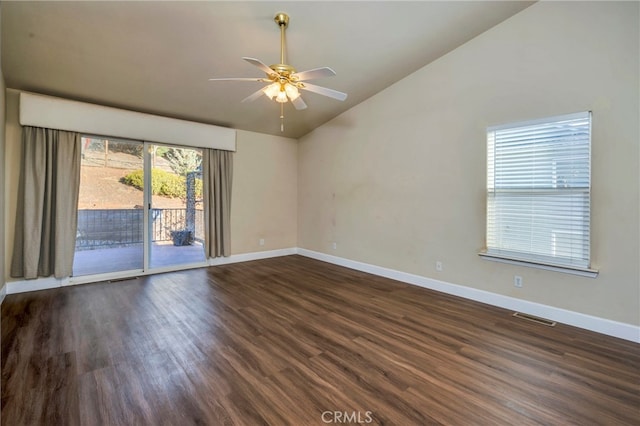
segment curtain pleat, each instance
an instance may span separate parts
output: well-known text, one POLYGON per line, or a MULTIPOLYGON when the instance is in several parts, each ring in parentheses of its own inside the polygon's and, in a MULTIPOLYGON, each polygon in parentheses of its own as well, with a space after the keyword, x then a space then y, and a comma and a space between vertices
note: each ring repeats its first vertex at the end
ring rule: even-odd
POLYGON ((16 231, 11 269, 11 277, 31 279, 53 275, 57 278, 69 277, 72 272, 77 226, 77 210, 80 176, 81 146, 81 137, 78 133, 26 126, 22 129, 22 164, 20 177, 16 223, 16 231))
POLYGON ((203 188, 205 227, 205 253, 207 258, 214 257, 227 256, 231 255, 230 228, 231 194, 233 171, 233 152, 211 149, 204 149, 203 154, 203 188))

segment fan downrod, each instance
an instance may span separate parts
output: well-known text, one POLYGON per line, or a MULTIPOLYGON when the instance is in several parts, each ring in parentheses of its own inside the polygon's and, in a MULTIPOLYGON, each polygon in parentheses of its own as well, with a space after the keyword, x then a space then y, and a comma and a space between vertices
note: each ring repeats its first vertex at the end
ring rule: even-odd
POLYGON ((270 64, 270 68, 276 72, 280 78, 288 79, 290 75, 294 74, 296 72, 295 68, 291 66, 286 63, 286 50, 285 31, 288 26, 289 22, 289 17, 285 12, 280 12, 275 15, 274 20, 278 25, 280 29, 281 37, 281 46, 280 63, 271 65, 270 64))

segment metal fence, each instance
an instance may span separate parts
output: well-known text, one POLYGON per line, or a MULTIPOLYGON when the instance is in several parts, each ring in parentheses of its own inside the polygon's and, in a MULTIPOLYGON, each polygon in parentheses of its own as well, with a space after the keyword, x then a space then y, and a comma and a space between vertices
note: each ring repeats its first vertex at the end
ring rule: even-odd
MULTIPOLYGON (((144 234, 143 229, 143 217, 144 211, 140 209, 102 209, 98 210, 78 210, 78 226, 76 240, 76 250, 86 250, 102 248, 110 248, 123 247, 143 243, 144 234)), ((187 229, 186 209, 151 209, 151 241, 155 242, 172 241, 171 231, 187 229)), ((194 229, 194 236, 197 241, 202 241, 204 237, 203 209, 196 209, 194 229)))
MULTIPOLYGON (((171 231, 187 229, 187 208, 183 209, 152 209, 151 215, 152 221, 152 241, 171 241, 171 231)), ((195 222, 193 231, 195 240, 202 241, 204 236, 204 228, 203 209, 195 209, 195 222)))

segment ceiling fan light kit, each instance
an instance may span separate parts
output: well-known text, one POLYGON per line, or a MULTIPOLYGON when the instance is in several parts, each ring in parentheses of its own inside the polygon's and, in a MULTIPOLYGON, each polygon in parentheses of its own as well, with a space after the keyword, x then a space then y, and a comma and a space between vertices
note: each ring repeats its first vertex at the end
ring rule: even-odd
POLYGON ((284 132, 284 104, 290 101, 296 110, 306 109, 307 105, 302 99, 299 89, 308 91, 342 101, 346 100, 347 94, 342 92, 311 84, 306 81, 323 77, 335 76, 335 72, 331 68, 325 67, 317 68, 297 73, 293 66, 286 64, 286 29, 289 23, 289 17, 286 13, 280 12, 275 15, 274 20, 280 29, 280 63, 268 66, 256 58, 243 57, 243 59, 265 72, 266 78, 213 78, 209 81, 249 81, 270 83, 241 101, 244 102, 251 102, 263 95, 280 104, 281 131, 284 132))

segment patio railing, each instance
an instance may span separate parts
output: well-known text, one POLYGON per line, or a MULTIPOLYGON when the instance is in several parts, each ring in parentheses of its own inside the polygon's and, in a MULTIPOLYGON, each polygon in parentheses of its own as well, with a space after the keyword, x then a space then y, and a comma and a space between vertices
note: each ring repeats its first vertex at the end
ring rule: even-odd
MULTIPOLYGON (((101 248, 110 248, 123 247, 143 243, 143 217, 144 211, 140 209, 102 209, 98 210, 78 210, 78 226, 76 242, 76 250, 87 250, 101 248)), ((174 208, 170 209, 151 209, 151 241, 156 242, 171 241, 171 231, 187 229, 186 209, 174 208)), ((195 240, 202 241, 204 233, 203 214, 202 209, 196 209, 194 229, 195 240)))

